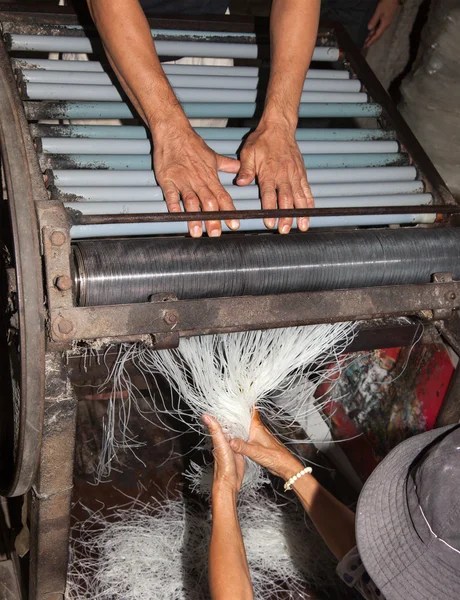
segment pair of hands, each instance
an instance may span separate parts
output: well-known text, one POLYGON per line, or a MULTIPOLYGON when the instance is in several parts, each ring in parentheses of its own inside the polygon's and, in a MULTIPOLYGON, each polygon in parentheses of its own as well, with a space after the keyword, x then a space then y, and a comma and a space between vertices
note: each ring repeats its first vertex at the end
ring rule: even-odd
POLYGON ((380 0, 380 1, 368 25, 369 33, 365 41, 364 48, 368 48, 378 40, 389 27, 392 21, 394 15, 397 9, 401 4, 400 0, 380 0))
MULTIPOLYGON (((295 139, 295 129, 281 123, 261 124, 247 139, 240 155, 240 161, 217 154, 186 123, 171 128, 155 141, 154 158, 154 167, 157 180, 162 189, 170 212, 181 212, 180 199, 188 212, 228 210, 236 210, 232 199, 219 181, 218 171, 235 174, 237 185, 249 185, 257 176, 263 209, 313 207, 314 203, 308 183, 303 159, 295 139)), ((209 236, 215 237, 221 234, 221 221, 206 221, 206 230, 209 236)), ((193 238, 203 234, 201 222, 189 222, 189 230, 193 238)), ((279 220, 278 228, 281 233, 289 233, 293 220, 284 218, 279 220)), ((309 218, 300 218, 297 225, 301 231, 307 231, 309 224, 309 218)), ((225 221, 230 229, 236 229, 240 226, 238 220, 225 221)), ((275 228, 275 219, 265 219, 265 225, 269 228, 275 228)))
POLYGON ((269 472, 286 480, 300 471, 303 467, 302 463, 293 456, 263 425, 257 412, 255 412, 251 424, 249 438, 247 442, 240 439, 234 439, 228 440, 219 423, 211 415, 203 415, 203 421, 207 426, 213 441, 214 453, 214 485, 234 495, 238 495, 244 476, 244 455, 266 468, 269 472))

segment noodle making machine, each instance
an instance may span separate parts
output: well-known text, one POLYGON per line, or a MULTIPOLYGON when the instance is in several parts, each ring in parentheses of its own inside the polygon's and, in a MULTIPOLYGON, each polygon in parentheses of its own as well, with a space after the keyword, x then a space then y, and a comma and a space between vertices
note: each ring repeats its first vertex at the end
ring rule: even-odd
MULTIPOLYGON (((460 346, 456 313, 460 306, 460 234, 457 203, 358 50, 340 26, 322 26, 302 96, 297 135, 316 205, 307 211, 261 211, 257 185, 236 187, 231 176, 221 173, 221 180, 234 199, 241 225, 239 233, 225 229, 221 238, 188 238, 187 221, 229 217, 224 213, 167 213, 152 167, 152 144, 146 129, 127 100, 108 65, 90 17, 44 3, 0 4, 0 131, 3 180, 2 249, 4 268, 2 306, 2 399, 0 494, 9 498, 28 494, 29 563, 28 596, 32 599, 63 599, 67 561, 75 431, 76 397, 69 378, 65 351, 128 342, 145 342, 159 349, 178 346, 180 337, 350 320, 357 321, 359 332, 350 350, 411 345, 423 326, 426 335, 438 331, 457 352, 460 346), (263 227, 264 216, 311 216, 311 230, 282 236, 263 227), (372 128, 357 128, 354 119, 366 119, 372 128)), ((234 156, 261 110, 268 69, 267 23, 235 17, 149 19, 158 54, 169 61, 163 67, 189 118, 231 119, 226 127, 197 127, 211 149, 234 156), (234 65, 184 64, 180 57, 233 58, 234 65)), ((456 374, 444 410, 446 420, 454 418, 456 374)))

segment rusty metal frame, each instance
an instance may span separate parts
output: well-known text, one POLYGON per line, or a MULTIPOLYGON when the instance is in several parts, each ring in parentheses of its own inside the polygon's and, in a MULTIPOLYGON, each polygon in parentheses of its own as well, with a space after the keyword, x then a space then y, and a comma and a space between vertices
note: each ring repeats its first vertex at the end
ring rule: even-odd
POLYGON ((118 335, 125 337, 150 334, 159 335, 177 333, 179 337, 199 335, 353 320, 357 321, 379 318, 420 314, 424 311, 447 310, 449 315, 460 308, 460 281, 433 284, 395 286, 275 295, 223 298, 212 298, 196 300, 172 300, 126 305, 85 307, 53 310, 51 316, 53 324, 51 334, 55 341, 64 342, 74 339, 87 340, 106 336, 107 331, 116 331, 118 335))
POLYGON ((12 473, 6 473, 10 457, 2 456, 2 485, 0 493, 6 496, 22 495, 31 486, 38 462, 43 411, 44 367, 45 338, 44 331, 44 298, 41 269, 37 219, 34 207, 36 196, 35 183, 39 174, 30 161, 33 152, 33 147, 10 65, 8 54, 0 42, 0 102, 2 109, 0 115, 0 135, 1 157, 7 187, 13 243, 15 274, 12 278, 13 292, 17 297, 20 355, 20 422, 17 452, 12 473))

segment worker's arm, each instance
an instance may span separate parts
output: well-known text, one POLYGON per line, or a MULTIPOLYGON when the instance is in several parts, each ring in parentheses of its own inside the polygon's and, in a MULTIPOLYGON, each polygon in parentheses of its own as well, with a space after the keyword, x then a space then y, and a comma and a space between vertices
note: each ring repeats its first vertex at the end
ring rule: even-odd
POLYGON ((208 415, 204 415, 203 420, 207 426, 212 437, 214 449, 214 474, 212 494, 212 529, 209 560, 209 575, 211 600, 253 600, 252 586, 242 536, 237 513, 237 498, 244 474, 244 458, 239 454, 235 454, 231 448, 217 421, 208 415))
MULTIPOLYGON (((306 474, 301 477, 293 484, 292 488, 299 498, 312 521, 333 554, 340 560, 356 545, 355 532, 355 514, 320 485, 312 475, 306 474)), ((273 474, 280 477, 286 481, 299 472, 304 468, 301 462, 290 453, 264 426, 256 412, 252 421, 250 434, 248 442, 238 439, 231 440, 230 445, 235 452, 243 454, 266 468, 273 474)))
MULTIPOLYGON (((237 182, 241 185, 247 185, 257 176, 264 208, 302 208, 314 206, 302 157, 295 139, 299 105, 304 82, 315 46, 319 19, 320 0, 273 0, 270 21, 271 51, 271 70, 264 111, 258 126, 254 133, 250 135, 241 153, 241 167, 237 182)), ((292 223, 291 219, 281 219, 279 223, 279 232, 285 233, 289 232, 292 223)), ((308 219, 303 218, 298 221, 299 228, 305 231, 308 227, 308 219)), ((274 227, 275 222, 272 218, 265 221, 268 227, 274 227)))
MULTIPOLYGON (((92 16, 100 34, 109 60, 125 91, 143 119, 150 128, 154 145, 154 166, 156 178, 163 191, 170 212, 179 212, 181 198, 187 211, 199 211, 230 210, 234 209, 232 199, 219 182, 217 171, 238 173, 239 161, 215 154, 193 130, 178 101, 163 71, 156 52, 149 26, 138 0, 87 0, 92 16)), ((206 227, 209 235, 220 235, 220 221, 208 221, 206 227)), ((191 234, 196 237, 201 236, 201 222, 191 222, 189 226, 191 234)), ((229 227, 238 228, 238 221, 227 221, 229 227)))

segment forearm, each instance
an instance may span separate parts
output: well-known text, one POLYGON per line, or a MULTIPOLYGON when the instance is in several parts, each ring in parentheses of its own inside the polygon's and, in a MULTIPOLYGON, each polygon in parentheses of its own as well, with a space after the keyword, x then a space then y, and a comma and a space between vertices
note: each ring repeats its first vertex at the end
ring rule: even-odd
POLYGON ((124 89, 140 114, 152 130, 153 137, 165 132, 173 120, 188 128, 188 121, 163 71, 156 52, 149 26, 138 0, 87 0, 93 18, 103 42, 108 57, 124 89))
POLYGON ((212 600, 253 600, 252 586, 242 536, 237 514, 236 495, 216 487, 213 491, 212 504, 212 530, 210 546, 209 567, 209 574, 210 588, 212 600))
POLYGON ((335 557, 340 560, 356 545, 355 532, 355 514, 321 486, 312 475, 306 474, 296 481, 292 488, 294 490, 318 531, 335 557))
POLYGON ((273 0, 270 19, 271 57, 271 70, 264 111, 261 121, 266 124, 272 121, 288 125, 292 129, 296 128, 298 117, 298 109, 304 82, 315 46, 319 19, 320 0, 273 0))

